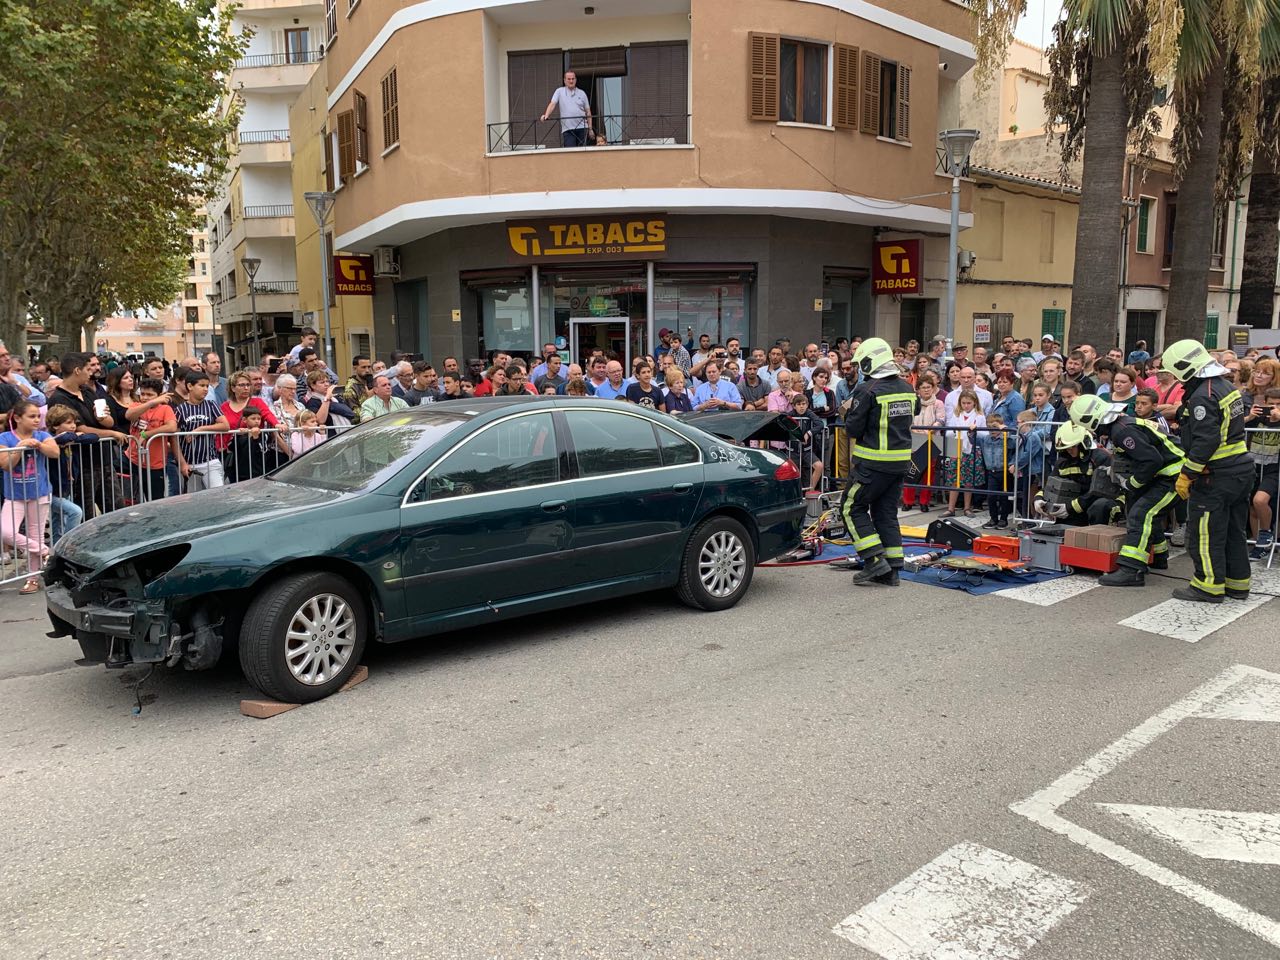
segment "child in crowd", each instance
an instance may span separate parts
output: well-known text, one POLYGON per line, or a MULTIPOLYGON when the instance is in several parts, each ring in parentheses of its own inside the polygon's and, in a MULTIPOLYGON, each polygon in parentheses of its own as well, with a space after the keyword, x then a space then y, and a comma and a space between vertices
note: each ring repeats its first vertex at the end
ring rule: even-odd
POLYGON ((181 437, 176 437, 173 447, 181 476, 186 480, 186 492, 194 492, 221 486, 225 483, 223 465, 216 453, 214 433, 226 433, 229 423, 217 404, 208 399, 209 382, 206 374, 199 370, 189 368, 183 375, 187 390, 187 400, 177 405, 175 412, 181 437))
MULTIPOLYGON (((942 472, 943 482, 948 485, 954 482, 964 489, 964 512, 967 517, 974 517, 972 488, 985 487, 986 481, 980 451, 976 443, 976 431, 985 423, 976 393, 968 389, 961 389, 955 410, 947 419, 947 426, 955 429, 949 431, 944 449, 954 455, 943 458, 942 472)), ((961 490, 957 489, 949 493, 948 509, 943 517, 954 517, 961 490)))
MULTIPOLYGON (((583 380, 569 381, 565 386, 565 396, 571 396, 586 397, 588 395, 586 382, 583 380)), ((466 384, 464 383, 464 389, 466 384)))
POLYGON ((169 439, 152 439, 175 433, 178 427, 175 414, 161 381, 153 379, 143 379, 138 386, 138 402, 130 408, 127 415, 134 417, 130 432, 132 440, 127 450, 127 456, 133 466, 131 471, 134 475, 134 498, 137 502, 157 500, 164 496, 166 459, 169 448, 169 439))
POLYGON ((986 418, 987 430, 979 433, 979 444, 986 472, 987 488, 992 493, 987 497, 990 520, 983 524, 984 528, 1004 529, 1008 527, 1012 508, 1012 500, 1009 495, 1016 491, 1016 445, 1013 439, 1014 434, 1007 431, 1003 416, 993 412, 986 418))
POLYGON ((1142 388, 1135 393, 1133 400, 1133 416, 1150 421, 1157 426, 1159 431, 1167 436, 1170 432, 1168 422, 1157 410, 1158 400, 1158 394, 1154 389, 1142 388))
POLYGON ((319 429, 318 417, 314 412, 307 410, 298 414, 297 421, 297 429, 292 432, 289 437, 290 448, 293 456, 297 456, 317 446, 327 439, 325 432, 319 429))
POLYGON ((1276 500, 1280 489, 1280 386, 1265 389, 1263 396, 1254 400, 1254 411, 1257 415, 1253 425, 1256 429, 1250 433, 1249 449, 1258 468, 1257 485, 1251 504, 1252 524, 1255 534, 1255 544, 1251 552, 1251 558, 1257 560, 1266 559, 1271 551, 1276 500))
POLYGON ((264 432, 264 416, 261 410, 253 406, 246 406, 241 415, 240 427, 235 433, 233 442, 224 454, 224 472, 228 483, 239 482, 264 475, 279 466, 289 455, 279 431, 264 432))
POLYGON ((40 589, 40 572, 50 549, 44 544, 44 532, 51 495, 49 476, 49 461, 56 461, 61 450, 51 434, 39 429, 42 410, 36 403, 21 399, 9 411, 6 431, 0 434, 0 469, 3 473, 3 501, 0 505, 0 540, 7 545, 24 550, 27 556, 29 576, 18 592, 29 595, 40 589), (25 525, 25 533, 19 532, 25 525))
POLYGON ((1016 492, 1020 516, 1029 516, 1030 505, 1039 489, 1044 470, 1046 448, 1036 412, 1033 408, 1028 408, 1017 415, 1018 434, 1020 441, 1014 472, 1018 485, 1016 492))
POLYGON ((1070 420, 1070 408, 1073 402, 1081 394, 1081 386, 1074 380, 1062 380, 1059 389, 1059 400, 1054 418, 1055 422, 1066 422, 1070 420))
POLYGON ((792 398, 791 417, 795 420, 803 434, 800 440, 800 468, 802 478, 807 475, 811 479, 807 489, 818 489, 823 472, 822 458, 815 456, 815 445, 820 445, 824 426, 810 411, 809 398, 805 393, 796 393, 792 398))
POLYGON ((46 425, 59 447, 59 458, 51 465, 50 480, 51 491, 50 512, 51 544, 56 544, 63 534, 76 527, 83 519, 83 511, 73 498, 74 488, 78 475, 77 462, 69 446, 76 443, 98 443, 100 438, 96 435, 77 433, 78 420, 74 411, 66 405, 55 405, 48 408, 46 414, 46 425))

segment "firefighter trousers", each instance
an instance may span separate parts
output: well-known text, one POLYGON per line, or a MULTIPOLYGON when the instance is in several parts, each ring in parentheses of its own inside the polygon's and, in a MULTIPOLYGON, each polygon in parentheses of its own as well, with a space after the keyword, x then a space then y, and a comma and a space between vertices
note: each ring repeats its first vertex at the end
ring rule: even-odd
POLYGON ((1193 563, 1194 572, 1190 582, 1192 587, 1210 595, 1221 596, 1226 590, 1249 591, 1251 573, 1247 542, 1247 525, 1253 478, 1252 471, 1238 471, 1227 475, 1211 473, 1194 480, 1188 502, 1187 549, 1193 563))
POLYGON ((1168 545, 1164 530, 1164 518, 1173 508, 1178 498, 1172 478, 1159 477, 1142 489, 1127 492, 1127 529, 1125 542, 1119 552, 1118 564, 1145 571, 1149 564, 1149 554, 1167 553, 1168 545))
POLYGON ((853 465, 850 485, 845 493, 842 511, 847 530, 852 533, 855 548, 863 562, 882 556, 896 569, 903 567, 903 552, 901 532, 897 516, 905 474, 879 471, 855 461, 853 465))

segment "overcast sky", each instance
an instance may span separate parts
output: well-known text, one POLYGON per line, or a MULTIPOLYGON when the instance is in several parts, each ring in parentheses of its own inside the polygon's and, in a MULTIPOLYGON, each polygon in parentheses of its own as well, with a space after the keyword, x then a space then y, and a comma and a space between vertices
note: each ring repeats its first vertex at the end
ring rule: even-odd
POLYGON ((1020 40, 1042 48, 1046 47, 1050 40, 1052 26, 1060 16, 1062 5, 1061 0, 1028 0, 1026 13, 1016 29, 1016 35, 1020 40))

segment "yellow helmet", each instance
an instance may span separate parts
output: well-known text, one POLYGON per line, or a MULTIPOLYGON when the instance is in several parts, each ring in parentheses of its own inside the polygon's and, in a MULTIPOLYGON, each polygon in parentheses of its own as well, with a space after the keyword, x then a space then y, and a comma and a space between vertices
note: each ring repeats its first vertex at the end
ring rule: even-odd
POLYGON ((1184 382, 1196 376, 1206 377, 1224 375, 1229 371, 1215 360, 1204 345, 1191 339, 1185 339, 1176 342, 1164 350, 1161 359, 1162 367, 1172 372, 1179 381, 1184 382))
POLYGON ((1063 451, 1076 446, 1080 446, 1087 451, 1094 449, 1095 441, 1090 431, 1081 424, 1074 422, 1068 422, 1061 425, 1054 436, 1054 445, 1056 450, 1063 451))
POLYGON ((1113 404, 1098 396, 1087 394, 1077 397, 1072 403, 1070 409, 1070 420, 1072 424, 1077 425, 1092 433, 1096 433, 1099 427, 1111 422, 1125 410, 1125 404, 1113 404))
POLYGON ((854 360, 863 375, 868 376, 879 370, 883 366, 894 363, 893 350, 887 342, 880 338, 873 337, 862 342, 854 356, 854 360))

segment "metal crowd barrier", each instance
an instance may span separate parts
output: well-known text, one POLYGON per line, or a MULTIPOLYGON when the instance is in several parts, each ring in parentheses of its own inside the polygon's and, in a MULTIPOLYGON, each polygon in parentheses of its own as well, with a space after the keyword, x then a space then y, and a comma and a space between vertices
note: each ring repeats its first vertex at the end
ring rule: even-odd
POLYGON ((40 490, 40 473, 50 479, 48 500, 0 500, 0 584, 22 581, 39 573, 43 560, 56 541, 87 519, 141 503, 261 476, 349 427, 316 427, 314 433, 281 427, 261 429, 256 439, 248 431, 190 432, 132 436, 125 442, 78 433, 73 441, 61 444, 57 460, 29 448, 0 448, 0 457, 7 461, 16 452, 20 457, 13 467, 21 478, 32 478, 32 491, 40 490), (185 441, 187 452, 211 455, 191 465, 190 476, 182 477, 171 445, 185 441))

